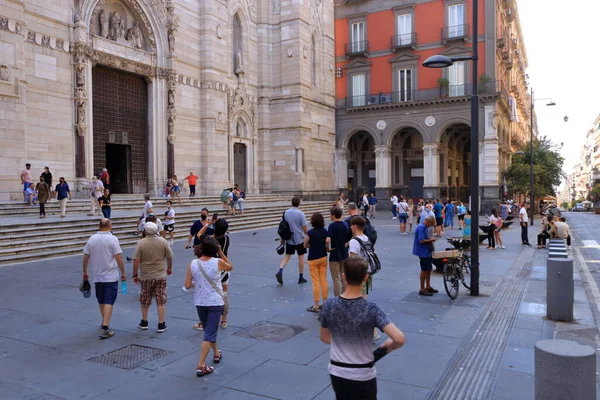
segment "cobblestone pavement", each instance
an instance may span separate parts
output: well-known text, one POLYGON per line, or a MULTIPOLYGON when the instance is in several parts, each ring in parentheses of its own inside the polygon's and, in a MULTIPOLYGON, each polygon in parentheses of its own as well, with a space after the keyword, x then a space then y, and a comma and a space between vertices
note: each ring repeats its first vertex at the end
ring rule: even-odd
MULTIPOLYGON (((168 331, 159 335, 153 328, 157 323, 155 310, 151 309, 149 331, 138 331, 140 312, 135 286, 129 280, 129 295, 119 295, 111 324, 117 335, 107 340, 98 340, 99 313, 94 298, 84 299, 78 291, 81 274, 81 256, 0 267, 0 391, 2 399, 64 398, 73 399, 113 398, 226 399, 334 399, 327 372, 328 346, 319 341, 319 325, 315 315, 304 311, 313 302, 310 284, 298 285, 295 259, 291 260, 284 272, 284 286, 278 286, 274 278, 280 259, 275 250, 276 229, 231 234, 230 257, 234 265, 230 286, 231 306, 229 328, 220 330, 218 340, 225 356, 213 374, 202 378, 195 377, 202 334, 191 329, 196 320, 192 294, 181 290, 185 269, 192 256, 181 241, 175 243, 174 273, 169 278, 167 317, 168 331), (98 357, 132 345, 165 350, 152 359, 129 370, 103 363, 128 361, 114 354, 98 357), (244 336, 243 330, 260 323, 293 325, 281 330, 296 335, 284 341, 259 340, 244 336)), ((499 358, 493 363, 494 375, 486 390, 496 399, 530 399, 532 391, 532 344, 538 338, 554 335, 555 325, 541 319, 542 269, 536 262, 539 252, 523 253, 518 229, 507 229, 503 234, 507 249, 490 251, 481 246, 481 297, 471 297, 463 289, 454 303, 445 295, 441 276, 434 274, 432 283, 441 293, 429 298, 418 297, 418 261, 411 253, 413 237, 399 235, 397 221, 382 217, 372 220, 379 233, 377 249, 384 268, 375 278, 370 300, 378 302, 407 336, 406 346, 378 362, 379 399, 424 399, 430 397, 452 371, 477 325, 506 278, 510 276, 519 257, 529 257, 530 275, 512 316, 514 323, 508 325, 499 358), (515 382, 512 396, 507 395, 511 381, 515 382)), ((579 298, 578 322, 596 326, 584 298, 579 298)), ((126 348, 128 352, 143 350, 141 356, 151 354, 148 349, 126 348)), ((132 266, 125 264, 130 277, 132 266)), ((445 236, 460 233, 456 229, 445 236)), ((131 256, 132 248, 123 255, 131 256)))

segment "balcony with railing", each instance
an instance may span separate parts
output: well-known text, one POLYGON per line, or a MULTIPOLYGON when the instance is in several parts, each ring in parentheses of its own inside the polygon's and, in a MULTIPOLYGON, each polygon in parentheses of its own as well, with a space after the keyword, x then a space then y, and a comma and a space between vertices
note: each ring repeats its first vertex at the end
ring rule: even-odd
MULTIPOLYGON (((414 105, 415 103, 443 101, 454 99, 465 99, 471 96, 472 88, 472 84, 464 84, 462 85, 451 85, 447 87, 441 87, 422 89, 405 90, 385 93, 381 92, 373 94, 346 97, 343 101, 343 105, 347 110, 354 109, 387 108, 400 107, 403 105, 414 105)), ((505 98, 508 105, 508 94, 501 81, 489 81, 487 82, 478 84, 478 92, 480 96, 499 96, 505 98)))
POLYGON ((345 44, 345 53, 346 57, 359 56, 367 56, 369 51, 369 41, 356 41, 345 44))
POLYGON ((470 28, 469 24, 462 24, 460 25, 448 26, 441 28, 441 39, 443 44, 449 41, 457 40, 461 40, 467 42, 469 38, 470 28))
POLYGON ((390 42, 391 46, 391 51, 394 52, 399 49, 406 48, 416 49, 417 37, 416 31, 411 33, 401 34, 399 35, 391 36, 390 42))

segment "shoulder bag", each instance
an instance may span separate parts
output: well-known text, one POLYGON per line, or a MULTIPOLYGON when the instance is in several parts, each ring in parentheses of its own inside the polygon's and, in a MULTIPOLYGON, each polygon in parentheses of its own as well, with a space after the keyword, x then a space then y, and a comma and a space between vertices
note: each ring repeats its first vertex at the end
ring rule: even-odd
POLYGON ((207 282, 208 282, 215 292, 216 292, 220 295, 224 302, 224 304, 222 314, 224 316, 228 314, 229 310, 229 304, 228 297, 227 293, 222 292, 217 286, 215 282, 209 278, 206 272, 202 266, 200 261, 198 259, 198 266, 200 271, 204 277, 207 282))

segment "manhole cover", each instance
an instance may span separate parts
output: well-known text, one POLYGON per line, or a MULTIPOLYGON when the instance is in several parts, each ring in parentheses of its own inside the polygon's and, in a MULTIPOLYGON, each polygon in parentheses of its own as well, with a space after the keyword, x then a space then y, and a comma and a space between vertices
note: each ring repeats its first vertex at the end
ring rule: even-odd
POLYGON ((266 321, 261 321, 253 325, 234 334, 236 336, 245 337, 260 340, 264 340, 276 342, 283 342, 293 337, 307 329, 299 326, 298 326, 266 321))
POLYGON ((111 366, 127 370, 132 370, 146 363, 157 359, 171 353, 170 351, 148 347, 134 345, 130 345, 122 348, 88 360, 89 361, 111 366))
POLYGON ((480 280, 479 284, 481 285, 479 286, 494 286, 498 283, 496 281, 480 280))

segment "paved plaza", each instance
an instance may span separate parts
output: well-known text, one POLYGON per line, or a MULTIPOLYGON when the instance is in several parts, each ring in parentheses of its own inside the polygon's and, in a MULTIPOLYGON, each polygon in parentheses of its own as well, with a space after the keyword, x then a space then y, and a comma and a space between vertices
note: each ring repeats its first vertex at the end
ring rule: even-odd
MULTIPOLYGON (((298 285, 295 257, 285 268, 283 286, 277 286, 274 276, 281 258, 275 253, 277 231, 272 228, 231 234, 230 258, 234 266, 230 286, 231 311, 228 318, 229 328, 219 330, 218 343, 225 356, 212 375, 197 379, 195 372, 203 333, 191 329, 197 320, 192 294, 182 291, 185 270, 193 255, 180 240, 174 244, 174 273, 168 279, 167 332, 156 333, 156 310, 151 307, 149 331, 139 331, 140 310, 131 276, 132 263, 126 264, 130 293, 118 297, 111 324, 116 333, 112 339, 99 340, 97 336, 100 320, 95 298, 84 299, 77 289, 81 278, 81 255, 0 267, 0 399, 87 399, 102 398, 237 399, 304 399, 327 400, 334 398, 327 371, 329 355, 328 346, 319 340, 319 324, 315 315, 304 310, 313 303, 310 284, 298 285), (146 353, 155 349, 163 351, 140 366, 124 365, 127 369, 101 363, 97 357, 132 345, 146 353), (295 336, 288 339, 262 340, 247 337, 244 330, 257 324, 270 325, 273 332, 283 324, 292 326, 280 330, 295 336)), ((558 324, 545 320, 545 252, 521 247, 518 227, 502 232, 507 249, 490 251, 481 246, 481 296, 472 298, 463 288, 454 303, 446 296, 440 274, 434 274, 431 284, 441 292, 428 298, 418 296, 418 261, 412 254, 413 236, 399 236, 396 221, 383 217, 372 220, 379 233, 377 249, 384 268, 375 278, 370 299, 380 304, 406 336, 406 346, 377 362, 379 399, 488 398, 514 400, 533 398, 533 344, 541 338, 565 337, 595 345, 596 325, 579 273, 576 268, 576 323, 558 324), (459 382, 462 392, 448 383, 459 382)), ((537 227, 530 229, 530 241, 534 242, 537 227)), ((124 249, 124 256, 131 256, 134 249, 124 249)), ((61 249, 48 249, 49 254, 59 254, 61 249)), ((436 246, 445 248, 445 237, 436 246)), ((454 229, 446 237, 460 233, 454 229)))

